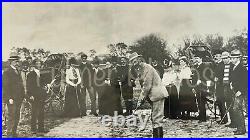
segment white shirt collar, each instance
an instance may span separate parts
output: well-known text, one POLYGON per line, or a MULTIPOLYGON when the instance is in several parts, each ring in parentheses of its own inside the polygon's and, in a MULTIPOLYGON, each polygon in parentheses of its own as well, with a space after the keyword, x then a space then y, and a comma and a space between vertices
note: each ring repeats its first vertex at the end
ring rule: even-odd
POLYGON ((17 68, 12 65, 9 66, 15 70, 17 70, 17 68))
POLYGON ((40 70, 39 70, 35 68, 34 69, 34 70, 39 77, 40 75, 40 70))
POLYGON ((240 63, 240 61, 239 61, 235 64, 234 68, 236 68, 240 63))

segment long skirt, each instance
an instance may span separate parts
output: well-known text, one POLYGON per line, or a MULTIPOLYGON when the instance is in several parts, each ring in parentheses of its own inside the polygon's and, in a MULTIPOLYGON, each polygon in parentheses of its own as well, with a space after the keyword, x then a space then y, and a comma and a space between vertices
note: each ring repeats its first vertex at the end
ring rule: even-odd
POLYGON ((167 92, 168 90, 169 96, 165 99, 164 106, 164 116, 167 117, 172 118, 170 119, 174 118, 174 119, 178 117, 179 113, 179 102, 177 89, 175 85, 168 85, 170 86, 166 86, 167 92))
POLYGON ((180 111, 196 112, 198 111, 196 103, 196 98, 194 93, 192 92, 191 83, 189 80, 190 79, 183 79, 181 83, 179 95, 179 107, 180 111))
POLYGON ((115 108, 114 103, 113 88, 110 86, 105 84, 104 86, 98 88, 99 102, 99 115, 113 115, 115 108))
POLYGON ((74 86, 67 85, 65 96, 64 114, 65 117, 80 117, 81 109, 81 99, 82 99, 81 97, 80 88, 72 87, 74 86))

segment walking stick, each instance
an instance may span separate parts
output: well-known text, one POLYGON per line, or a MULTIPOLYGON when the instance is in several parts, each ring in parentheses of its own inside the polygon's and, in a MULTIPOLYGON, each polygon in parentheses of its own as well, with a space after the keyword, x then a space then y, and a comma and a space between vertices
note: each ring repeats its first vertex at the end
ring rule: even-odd
POLYGON ((233 105, 234 104, 234 100, 233 100, 230 105, 227 109, 226 112, 219 123, 220 125, 224 119, 229 111, 233 105))
POLYGON ((214 105, 213 103, 214 107, 214 109, 215 121, 217 116, 216 111, 216 98, 215 94, 217 90, 217 83, 215 81, 215 90, 213 95, 214 97, 214 105))
POLYGON ((82 117, 82 116, 80 104, 78 95, 77 90, 77 86, 75 87, 76 89, 76 93, 75 91, 76 95, 77 101, 80 114, 81 119, 82 117))
POLYGON ((194 93, 195 97, 196 106, 199 114, 200 114, 200 112, 198 104, 197 93, 195 89, 193 87, 192 92, 194 93))

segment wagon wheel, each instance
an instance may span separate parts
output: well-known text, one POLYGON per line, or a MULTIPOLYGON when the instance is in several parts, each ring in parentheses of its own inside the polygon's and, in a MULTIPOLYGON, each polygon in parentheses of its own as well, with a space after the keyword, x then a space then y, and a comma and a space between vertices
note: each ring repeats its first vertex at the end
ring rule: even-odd
POLYGON ((51 102, 52 108, 53 113, 57 116, 59 116, 63 113, 64 109, 64 105, 65 103, 64 99, 56 99, 51 102))

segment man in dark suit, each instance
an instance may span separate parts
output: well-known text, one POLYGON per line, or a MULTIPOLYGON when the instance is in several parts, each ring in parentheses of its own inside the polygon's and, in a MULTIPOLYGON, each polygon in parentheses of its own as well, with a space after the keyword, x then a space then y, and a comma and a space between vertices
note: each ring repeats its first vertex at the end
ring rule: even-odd
POLYGON ((224 90, 223 86, 224 70, 225 65, 224 64, 222 60, 222 56, 221 55, 222 51, 218 50, 214 53, 215 69, 214 67, 215 78, 214 80, 216 85, 216 89, 215 94, 216 98, 216 102, 218 106, 220 112, 221 118, 221 120, 220 121, 216 121, 220 124, 226 124, 228 122, 228 118, 226 113, 225 100, 224 90))
POLYGON ((114 99, 112 101, 113 106, 114 104, 114 111, 117 111, 119 115, 122 115, 123 113, 123 111, 121 103, 121 96, 120 83, 120 79, 117 67, 118 67, 117 63, 118 61, 118 57, 116 56, 112 56, 111 59, 112 66, 111 67, 112 71, 111 69, 110 82, 110 83, 112 90, 112 97, 110 98, 114 99))
POLYGON ((123 98, 125 103, 126 111, 124 114, 125 116, 130 115, 132 115, 133 99, 133 86, 135 86, 133 78, 132 80, 130 75, 129 77, 129 66, 127 62, 127 58, 125 57, 121 57, 119 60, 119 66, 117 66, 118 75, 119 79, 119 83, 122 95, 123 98))
POLYGON ((107 97, 105 95, 105 91, 106 87, 105 82, 107 74, 107 72, 105 68, 101 68, 100 65, 100 61, 98 57, 96 57, 93 61, 93 67, 94 71, 93 78, 93 85, 92 83, 94 90, 94 92, 96 92, 98 96, 98 107, 99 111, 98 114, 101 115, 105 115, 107 111, 106 111, 108 107, 105 103, 106 103, 105 101, 107 97))
POLYGON ((7 70, 3 72, 2 86, 3 90, 3 102, 7 104, 8 111, 7 126, 7 137, 17 137, 17 133, 16 132, 20 117, 20 111, 21 105, 25 95, 23 83, 19 68, 19 56, 18 58, 17 54, 11 53, 11 55, 9 59, 10 65, 10 66, 7 70))
POLYGON ((195 88, 198 94, 197 96, 199 113, 199 123, 201 122, 205 122, 206 120, 206 110, 205 106, 207 93, 207 81, 211 81, 212 77, 211 73, 211 69, 209 69, 209 66, 205 65, 202 60, 201 56, 196 55, 194 58, 194 60, 196 64, 195 71, 194 69, 194 74, 192 78, 192 83, 197 86, 195 88))
POLYGON ((26 88, 27 86, 27 94, 32 105, 31 116, 31 130, 33 133, 40 132, 38 133, 43 133, 45 132, 44 127, 44 114, 45 96, 46 92, 44 88, 42 87, 44 87, 46 83, 42 81, 41 75, 40 73, 41 65, 41 61, 39 60, 34 60, 34 63, 33 61, 34 66, 28 74, 27 77, 26 88), (38 125, 38 127, 36 126, 38 125), (37 123, 38 121, 38 124, 37 123))
POLYGON ((83 108, 82 112, 83 112, 82 116, 86 116, 86 90, 88 90, 89 95, 91 102, 91 110, 90 115, 94 115, 97 116, 98 114, 96 112, 96 93, 94 92, 93 83, 93 76, 94 72, 93 68, 91 64, 87 62, 87 56, 86 54, 82 54, 81 57, 82 61, 80 65, 80 73, 82 78, 81 89, 83 100, 83 108))
POLYGON ((154 60, 152 63, 152 65, 157 71, 161 79, 163 78, 164 70, 163 66, 160 64, 159 63, 157 60, 154 60))
POLYGON ((235 113, 235 118, 236 126, 237 130, 235 131, 234 132, 235 135, 242 135, 246 133, 245 120, 244 121, 243 109, 243 105, 244 95, 247 94, 248 84, 248 77, 247 70, 240 62, 240 60, 241 54, 239 50, 233 50, 231 53, 231 61, 234 66, 232 72, 230 76, 231 87, 234 93, 234 97, 235 97, 233 108, 235 113))

